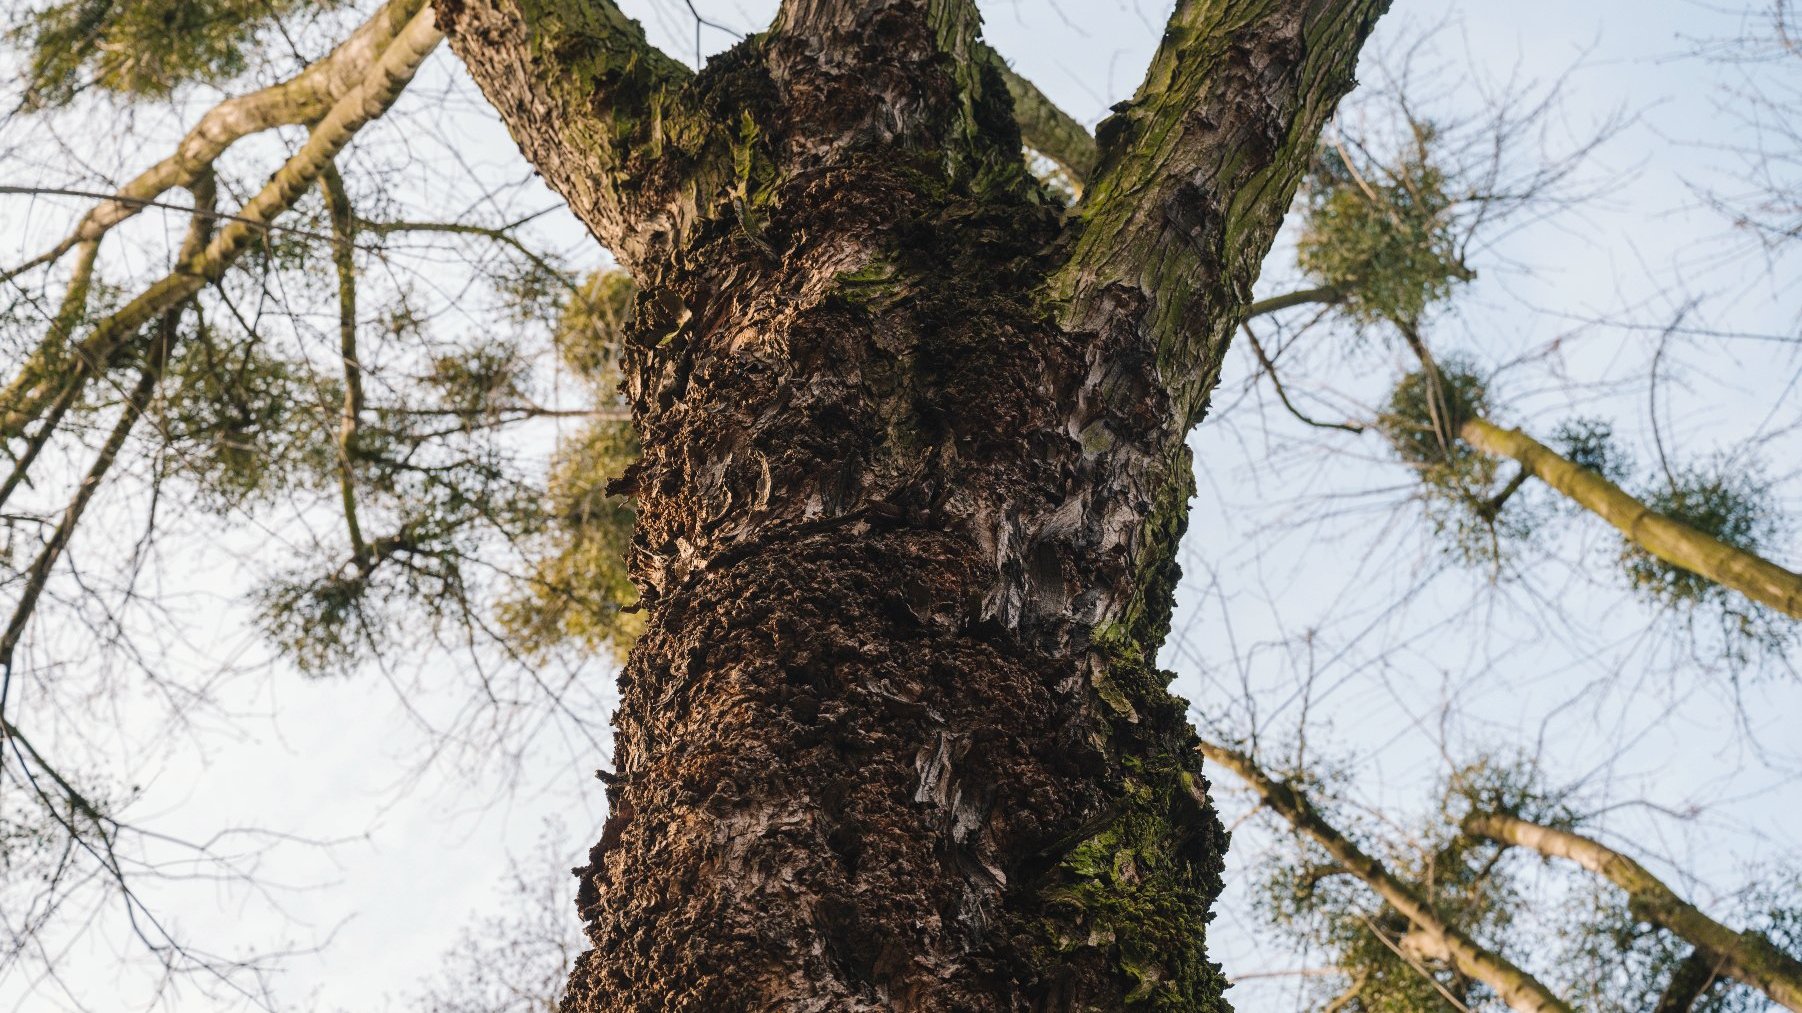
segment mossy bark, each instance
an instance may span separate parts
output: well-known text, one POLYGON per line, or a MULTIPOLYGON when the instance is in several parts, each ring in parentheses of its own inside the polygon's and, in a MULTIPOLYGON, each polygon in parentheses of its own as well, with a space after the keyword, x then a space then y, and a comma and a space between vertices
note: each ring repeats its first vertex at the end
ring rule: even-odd
POLYGON ((582 878, 579 902, 593 946, 573 975, 567 1010, 1220 1010, 1224 983, 1204 948, 1227 839, 1210 808, 1184 706, 1153 662, 1167 627, 1193 473, 1182 438, 1201 412, 1257 268, 1381 1, 1181 4, 1142 102, 1153 113, 1101 138, 1098 183, 1070 217, 1025 171, 1008 82, 979 41, 969 0, 788 0, 774 25, 690 76, 644 46, 642 35, 602 0, 438 0, 450 39, 531 159, 642 286, 624 363, 644 456, 621 483, 638 508, 632 562, 647 625, 622 675, 609 818, 582 878))

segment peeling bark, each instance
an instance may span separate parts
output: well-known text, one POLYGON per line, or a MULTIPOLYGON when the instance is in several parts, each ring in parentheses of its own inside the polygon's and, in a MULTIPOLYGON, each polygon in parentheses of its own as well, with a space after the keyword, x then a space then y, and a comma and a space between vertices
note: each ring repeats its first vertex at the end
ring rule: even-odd
POLYGON ((1166 629, 1191 476, 1182 437, 1199 415, 1254 275, 1381 1, 1180 5, 1135 125, 1103 136, 1098 180, 1072 221, 1025 171, 1009 84, 979 43, 970 0, 788 0, 773 26, 690 75, 644 44, 642 33, 605 0, 438 0, 451 43, 548 181, 635 275, 641 291, 623 362, 644 456, 619 484, 638 510, 631 566, 649 615, 621 681, 608 821, 581 877, 580 907, 594 948, 578 962, 565 1010, 1224 1010, 1223 981, 1204 948, 1226 840, 1207 799, 1184 706, 1152 663, 1166 629), (1126 207, 1134 191, 1152 196, 1145 216, 1126 207))

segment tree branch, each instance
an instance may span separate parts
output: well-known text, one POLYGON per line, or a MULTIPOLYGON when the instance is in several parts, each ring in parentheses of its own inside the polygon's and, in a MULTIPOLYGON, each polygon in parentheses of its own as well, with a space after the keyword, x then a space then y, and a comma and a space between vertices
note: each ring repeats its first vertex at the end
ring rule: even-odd
POLYGON ((1458 435, 1479 451, 1516 460, 1524 469, 1616 528, 1626 539, 1664 561, 1739 592, 1790 617, 1802 619, 1802 576, 1656 511, 1599 474, 1575 464, 1518 429, 1504 429, 1478 417, 1464 422, 1458 435))
POLYGON ((355 491, 355 465, 358 455, 356 446, 364 400, 362 373, 357 341, 357 303, 354 252, 356 217, 341 176, 334 164, 328 164, 321 175, 320 181, 333 233, 332 255, 338 286, 340 351, 345 387, 337 443, 337 451, 341 504, 353 553, 360 567, 366 565, 368 554, 359 523, 355 491))
POLYGON ((376 62, 424 6, 427 0, 391 0, 341 44, 290 79, 248 94, 230 98, 211 108, 178 144, 175 152, 134 177, 109 198, 89 211, 68 236, 48 251, 0 275, 2 281, 39 265, 52 262, 77 245, 97 241, 110 229, 141 211, 168 190, 193 184, 227 148, 244 137, 279 126, 312 122, 325 115, 338 100, 365 81, 376 62))
POLYGON ((1171 387, 1178 431, 1185 432, 1202 416, 1227 347, 1245 313, 1252 282, 1313 156, 1318 136, 1341 96, 1352 87, 1357 52, 1389 0, 1233 0, 1211 3, 1186 0, 1174 11, 1161 44, 1135 97, 1097 130, 1101 156, 1092 183, 1074 212, 1070 257, 1053 291, 1067 301, 1066 323, 1099 325, 1109 303, 1125 292, 1143 300, 1140 329, 1155 338, 1160 369, 1171 387))
POLYGON ((1715 963, 1701 949, 1695 949, 1680 963, 1668 981, 1651 1013, 1689 1013, 1700 999, 1712 988, 1723 980, 1715 963))
POLYGON ((451 46, 505 122, 524 155, 601 242, 627 265, 640 263, 693 223, 696 197, 683 173, 668 171, 679 162, 694 161, 733 124, 717 124, 695 109, 684 93, 695 75, 684 66, 648 43, 641 25, 624 15, 612 0, 560 3, 555 0, 436 0, 451 46))
POLYGON ((1234 772, 1256 791, 1265 804, 1288 820, 1295 829, 1313 839, 1347 870, 1369 885, 1382 899, 1437 944, 1442 944, 1453 965, 1462 973, 1489 986, 1511 1008, 1522 1013, 1572 1013, 1571 1007, 1552 994, 1544 985, 1500 955, 1480 946, 1458 929, 1448 924, 1412 886, 1402 881, 1326 822, 1302 793, 1265 773, 1249 756, 1204 741, 1200 748, 1206 758, 1234 772))
MULTIPOLYGON (((124 442, 141 417, 162 377, 176 334, 185 301, 163 314, 145 355, 138 382, 130 392, 112 432, 81 481, 57 525, 25 573, 26 581, 0 638, 0 719, 4 716, 12 678, 15 652, 53 569, 72 538, 86 508, 115 461, 124 442)), ((8 493, 16 485, 51 434, 78 388, 72 385, 66 388, 26 456, 21 458, 5 485, 8 493)), ((192 257, 203 247, 211 231, 211 218, 197 215, 190 220, 178 257, 192 257)), ((212 172, 207 169, 190 185, 196 206, 210 207, 217 197, 212 172)))
POLYGON ((1346 296, 1339 286, 1326 285, 1265 298, 1252 303, 1246 314, 1249 319, 1304 305, 1324 304, 1329 305, 1340 303, 1346 296))
POLYGON ((1765 936, 1754 932, 1734 932, 1688 903, 1636 861, 1589 838, 1503 814, 1475 812, 1463 819, 1464 833, 1506 845, 1524 847, 1549 857, 1565 858, 1602 877, 1626 892, 1634 915, 1684 938, 1724 973, 1761 992, 1786 1009, 1802 1013, 1802 961, 1777 949, 1765 936))
POLYGON ((1301 411, 1292 403, 1271 359, 1247 321, 1243 330, 1262 368, 1269 377, 1282 404, 1295 418, 1312 427, 1334 429, 1361 435, 1365 427, 1355 423, 1344 423, 1322 422, 1312 418, 1301 411))
POLYGON ((442 37, 434 25, 432 11, 423 8, 412 19, 357 86, 344 94, 312 129, 306 141, 198 254, 182 259, 172 271, 119 310, 100 321, 73 351, 69 367, 55 378, 40 373, 26 386, 23 372, 0 400, 0 439, 11 438, 48 403, 59 397, 64 384, 82 385, 105 370, 130 336, 146 323, 186 301, 207 284, 218 279, 256 235, 265 234, 269 221, 290 208, 363 126, 386 111, 442 37))

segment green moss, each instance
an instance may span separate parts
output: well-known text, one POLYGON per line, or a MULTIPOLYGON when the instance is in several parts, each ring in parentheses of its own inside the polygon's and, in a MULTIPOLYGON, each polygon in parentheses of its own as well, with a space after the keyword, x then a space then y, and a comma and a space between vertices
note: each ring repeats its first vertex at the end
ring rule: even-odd
POLYGON ((909 289, 900 269, 891 259, 877 257, 857 270, 838 273, 835 279, 834 296, 848 304, 874 311, 888 307, 909 289))
POLYGON ((1059 884, 1045 892, 1054 949, 1066 955, 1084 948, 1104 948, 1131 986, 1123 999, 1129 1007, 1189 1013, 1225 1008, 1219 994, 1226 985, 1217 966, 1206 960, 1205 941, 1208 905, 1218 881, 1205 855, 1212 836, 1197 830, 1197 814, 1202 805, 1197 780, 1177 762, 1142 762, 1131 763, 1119 797, 1119 810, 1109 824, 1073 848, 1059 866, 1059 884))
POLYGON ((1169 674, 1155 667, 1152 660, 1168 629, 1174 585, 1180 574, 1173 551, 1185 527, 1192 472, 1186 447, 1172 454, 1171 474, 1148 519, 1136 585, 1143 590, 1120 620, 1097 627, 1091 641, 1106 663, 1093 678, 1094 690, 1115 721, 1110 743, 1120 757, 1122 775, 1113 792, 1113 813, 1107 824, 1074 846, 1061 860, 1055 886, 1046 892, 1053 945, 1064 954, 1086 947, 1104 949, 1130 985, 1123 999, 1128 1007, 1189 1013, 1226 1009, 1223 976, 1206 955, 1208 910, 1218 890, 1226 839, 1208 805, 1182 702, 1168 692, 1169 674))

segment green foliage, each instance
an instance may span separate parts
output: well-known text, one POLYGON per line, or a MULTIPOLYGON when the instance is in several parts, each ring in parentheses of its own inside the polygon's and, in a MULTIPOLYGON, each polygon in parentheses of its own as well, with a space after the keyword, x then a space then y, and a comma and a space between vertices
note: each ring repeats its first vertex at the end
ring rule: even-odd
POLYGON ((1458 435, 1463 423, 1474 417, 1484 417, 1491 411, 1487 386, 1468 359, 1448 357, 1437 371, 1420 370, 1406 374, 1394 389, 1378 421, 1381 431, 1400 458, 1420 471, 1422 480, 1431 484, 1464 486, 1489 482, 1494 476, 1493 461, 1464 442, 1458 435))
POLYGON ((1419 370, 1408 374, 1396 385, 1376 424, 1399 459, 1413 468, 1420 485, 1420 499, 1437 540, 1453 557, 1468 565, 1496 565, 1509 547, 1526 539, 1537 525, 1532 513, 1518 508, 1504 512, 1497 460, 1469 445, 1459 434, 1464 422, 1490 414, 1488 386, 1469 360, 1451 355, 1435 371, 1419 370))
POLYGON ((1579 417, 1562 422, 1552 435, 1551 446, 1569 461, 1601 476, 1618 485, 1628 481, 1633 472, 1633 462, 1630 453, 1616 441, 1612 424, 1603 419, 1579 417))
POLYGON ((519 592, 500 603, 499 622, 529 652, 540 655, 566 639, 593 648, 610 647, 621 662, 642 629, 641 617, 631 610, 638 598, 626 566, 635 514, 626 498, 607 494, 607 483, 638 458, 638 441, 630 424, 604 422, 591 425, 559 448, 549 479, 550 520, 536 559, 519 592))
MULTIPOLYGON (((1632 542, 1623 541, 1620 560, 1631 588, 1649 602, 1675 611, 1693 626, 1698 621, 1714 624, 1715 630, 1697 629, 1698 634, 1717 634, 1727 659, 1740 664, 1762 653, 1779 654, 1796 639, 1795 623, 1702 576, 1663 561, 1632 542)), ((1764 554, 1784 536, 1785 522, 1772 506, 1771 489, 1758 468, 1720 459, 1674 471, 1665 482, 1640 496, 1650 508, 1749 553, 1764 554)))
POLYGON ((315 577, 295 575, 273 581, 258 593, 256 603, 259 624, 270 641, 304 673, 315 676, 348 671, 360 660, 386 643, 387 616, 378 611, 366 576, 354 573, 315 577))
MULTIPOLYGON (((1448 994, 1470 1010, 1504 1009, 1486 987, 1462 975, 1411 929, 1408 919, 1379 899, 1362 881, 1348 873, 1318 846, 1297 837, 1297 847, 1272 864, 1263 876, 1260 910, 1274 927, 1303 945, 1324 951, 1340 974, 1321 983, 1317 999, 1323 1003, 1339 1000, 1344 1013, 1456 1013, 1448 994)), ((1529 767, 1484 760, 1454 772, 1443 787, 1438 806, 1407 840, 1364 847, 1400 878, 1411 883, 1445 919, 1488 947, 1503 952, 1523 896, 1517 877, 1518 863, 1494 844, 1471 840, 1457 832, 1458 821, 1473 805, 1505 802, 1516 809, 1529 807, 1537 789, 1529 767)), ((1353 820, 1332 803, 1330 788, 1309 785, 1307 794, 1339 830, 1348 831, 1353 820)))
POLYGON ((1475 277, 1461 261, 1449 213, 1454 205, 1446 175, 1426 154, 1430 133, 1416 149, 1397 159, 1392 167, 1373 164, 1356 169, 1334 148, 1322 147, 1303 190, 1302 231, 1298 241, 1298 262, 1305 273, 1320 284, 1336 287, 1343 295, 1339 310, 1358 324, 1418 323, 1429 308, 1450 296, 1454 283, 1475 277))
POLYGON ((203 318, 177 343, 167 367, 161 397, 149 408, 173 469, 195 486, 200 504, 221 512, 268 500, 287 489, 320 483, 333 466, 332 435, 337 423, 341 390, 308 377, 304 367, 273 352, 267 342, 255 335, 209 326, 203 318))
MULTIPOLYGON (((1587 879, 1565 899, 1562 922, 1570 926, 1557 960, 1563 994, 1586 1013, 1642 1013, 1656 1006, 1657 1000, 1693 949, 1687 942, 1640 919, 1632 912, 1623 893, 1601 880, 1587 879)), ((1761 883, 1735 896, 1729 911, 1716 912, 1729 925, 1744 926, 1747 931, 1760 933, 1779 948, 1802 959, 1802 895, 1795 869, 1748 870, 1761 883)), ((1691 1008, 1692 1013, 1762 1013, 1772 1007, 1761 993, 1732 981, 1717 979, 1691 1008)))
POLYGON ((630 276, 624 271, 610 270, 593 273, 575 292, 568 294, 559 310, 553 340, 562 362, 593 389, 604 403, 614 401, 619 380, 618 357, 626 330, 633 320, 636 288, 630 276))
MULTIPOLYGON (((280 572, 257 596, 258 622, 279 650, 308 675, 344 673, 395 645, 396 637, 467 636, 472 627, 539 657, 566 643, 625 652, 640 629, 626 563, 634 520, 630 504, 605 489, 639 454, 632 426, 617 419, 618 350, 635 298, 629 277, 600 273, 573 288, 548 260, 524 256, 490 278, 506 327, 460 346, 436 342, 404 293, 361 314, 360 364, 367 403, 360 414, 348 461, 362 549, 350 539, 347 523, 333 519, 343 547, 280 572), (577 434, 560 442, 543 483, 522 468, 503 429, 535 415, 534 383, 548 364, 543 337, 607 417, 588 420, 577 434), (493 567, 496 550, 515 553, 512 566, 493 567)), ((244 506, 280 491, 309 491, 341 511, 343 381, 311 364, 284 361, 262 340, 205 333, 182 344, 164 413, 180 467, 214 502, 244 506)), ((271 247, 269 270, 307 272, 312 260, 271 247)))
POLYGON ((507 407, 519 405, 526 401, 524 389, 529 366, 521 357, 516 343, 502 341, 486 341, 471 347, 433 357, 429 371, 422 379, 443 410, 470 422, 494 417, 507 407))
POLYGON ((257 595, 258 621, 272 641, 307 675, 343 674, 396 642, 402 628, 415 637, 439 633, 447 621, 460 626, 480 612, 480 590, 470 572, 486 537, 496 531, 509 538, 527 537, 541 523, 534 492, 518 483, 496 455, 479 449, 435 458, 419 452, 420 442, 398 439, 394 445, 410 448, 408 457, 360 459, 364 483, 359 487, 364 529, 389 532, 369 539, 364 555, 350 557, 321 575, 316 564, 276 579, 257 595))
POLYGON ((337 0, 65 0, 21 11, 8 30, 8 41, 26 51, 27 105, 36 108, 60 106, 91 86, 126 97, 161 98, 187 83, 218 83, 246 71, 261 33, 276 21, 300 13, 337 6, 337 0))
MULTIPOLYGON (((526 651, 539 655, 568 640, 590 648, 610 647, 621 662, 643 627, 636 610, 637 592, 626 567, 635 514, 627 498, 607 493, 608 482, 620 477, 640 455, 636 433, 629 422, 596 419, 560 444, 551 465, 547 490, 547 523, 536 544, 536 557, 518 592, 500 603, 499 622, 526 651)), ((592 390, 598 405, 618 404, 617 358, 625 330, 631 323, 636 289, 624 271, 596 272, 566 299, 553 336, 562 362, 592 390)))

